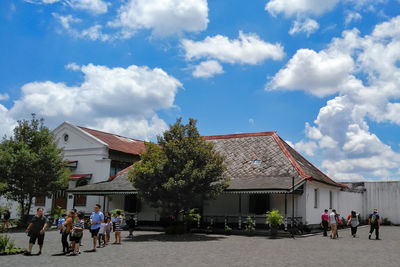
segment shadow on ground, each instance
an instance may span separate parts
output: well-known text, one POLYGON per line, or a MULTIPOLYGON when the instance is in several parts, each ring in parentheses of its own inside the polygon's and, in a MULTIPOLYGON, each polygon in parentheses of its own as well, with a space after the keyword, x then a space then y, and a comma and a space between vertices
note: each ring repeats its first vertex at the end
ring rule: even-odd
POLYGON ((161 234, 149 234, 137 235, 132 239, 125 238, 123 241, 126 242, 149 242, 153 241, 164 242, 189 242, 194 241, 192 242, 205 241, 211 241, 222 240, 226 238, 227 237, 221 236, 207 235, 197 234, 193 234, 171 235, 167 235, 163 233, 159 233, 161 234))

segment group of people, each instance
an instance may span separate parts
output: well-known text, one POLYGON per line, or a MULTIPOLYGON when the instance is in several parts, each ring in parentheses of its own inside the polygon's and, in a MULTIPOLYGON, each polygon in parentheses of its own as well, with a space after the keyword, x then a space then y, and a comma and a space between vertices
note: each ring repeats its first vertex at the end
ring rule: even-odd
MULTIPOLYGON (((115 242, 112 244, 121 244, 121 234, 123 222, 123 218, 120 211, 117 211, 113 219, 108 211, 104 214, 100 211, 101 207, 99 204, 96 204, 90 218, 89 222, 91 235, 93 243, 93 247, 91 250, 87 250, 84 252, 96 252, 96 249, 104 247, 108 245, 110 241, 111 232, 115 232, 115 242)), ((73 256, 80 254, 80 248, 85 227, 84 212, 73 209, 66 214, 63 214, 59 220, 57 226, 60 231, 63 250, 63 254, 73 256)), ((43 208, 38 208, 36 216, 34 216, 31 222, 27 227, 26 232, 30 238, 28 251, 24 254, 28 256, 32 254, 32 248, 36 241, 37 240, 39 247, 38 256, 42 253, 45 232, 47 227, 47 219, 43 214, 43 208)), ((133 238, 133 218, 130 218, 127 222, 129 229, 129 238, 133 238)))
MULTIPOLYGON (((330 239, 334 239, 338 238, 338 232, 337 230, 338 226, 343 225, 343 223, 340 218, 340 214, 338 214, 334 208, 329 215, 326 208, 321 216, 321 226, 323 229, 323 235, 328 237, 328 228, 331 228, 330 239)), ((369 237, 369 240, 375 230, 375 234, 376 240, 380 240, 379 235, 380 221, 380 217, 377 209, 374 209, 372 213, 368 216, 368 225, 370 226, 369 237)), ((351 234, 355 239, 357 231, 357 228, 360 224, 359 214, 353 210, 347 218, 347 225, 351 227, 351 234)))

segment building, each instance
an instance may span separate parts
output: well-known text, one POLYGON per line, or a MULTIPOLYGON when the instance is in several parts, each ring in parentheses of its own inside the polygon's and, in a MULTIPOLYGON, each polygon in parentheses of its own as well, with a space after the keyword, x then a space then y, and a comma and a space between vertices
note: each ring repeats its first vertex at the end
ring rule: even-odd
MULTIPOLYGON (((203 222, 228 222, 241 224, 245 217, 251 216, 260 224, 265 224, 265 212, 277 208, 290 224, 292 218, 305 224, 316 225, 320 223, 320 215, 324 209, 334 208, 346 218, 352 209, 359 211, 364 219, 373 208, 380 209, 382 215, 395 223, 400 223, 400 214, 397 204, 400 199, 400 182, 350 183, 339 183, 330 178, 308 161, 278 136, 276 132, 261 132, 257 133, 205 136, 206 141, 213 142, 217 151, 226 157, 227 174, 230 178, 230 185, 217 199, 204 202, 201 208, 203 222)), ((58 146, 64 148, 64 158, 72 172, 68 190, 60 193, 55 197, 35 199, 31 211, 33 215, 37 207, 43 207, 48 214, 56 204, 68 209, 74 208, 90 213, 97 202, 103 206, 103 210, 107 211, 119 208, 136 215, 137 220, 143 223, 158 223, 161 217, 154 209, 138 199, 136 190, 128 179, 128 173, 134 163, 140 159, 139 154, 145 150, 144 141, 137 140, 74 125, 65 121, 53 131, 58 146)), ((10 203, 12 207, 12 217, 16 216, 17 203, 10 203)), ((0 199, 2 206, 6 200, 0 199)))

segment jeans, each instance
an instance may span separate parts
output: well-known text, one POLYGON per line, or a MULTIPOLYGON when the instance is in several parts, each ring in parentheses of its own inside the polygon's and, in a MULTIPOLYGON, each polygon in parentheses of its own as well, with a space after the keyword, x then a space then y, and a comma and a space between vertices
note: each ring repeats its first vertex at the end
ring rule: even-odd
POLYGON ((371 224, 370 227, 370 234, 371 236, 375 229, 375 233, 376 239, 379 239, 379 227, 376 225, 371 224))

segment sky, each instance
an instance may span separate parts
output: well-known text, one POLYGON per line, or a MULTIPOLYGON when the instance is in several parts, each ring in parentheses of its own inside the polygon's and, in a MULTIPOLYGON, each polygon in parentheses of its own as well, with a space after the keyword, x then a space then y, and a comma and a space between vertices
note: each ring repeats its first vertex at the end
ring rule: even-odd
POLYGON ((341 181, 378 180, 400 179, 400 0, 255 0, 251 1, 231 0, 0 0, 0 136, 10 136, 17 120, 30 119, 32 113, 44 118, 46 126, 53 129, 64 121, 142 140, 153 140, 180 116, 186 124, 188 118, 197 118, 200 134, 205 135, 274 131, 305 157, 331 177, 341 181))

